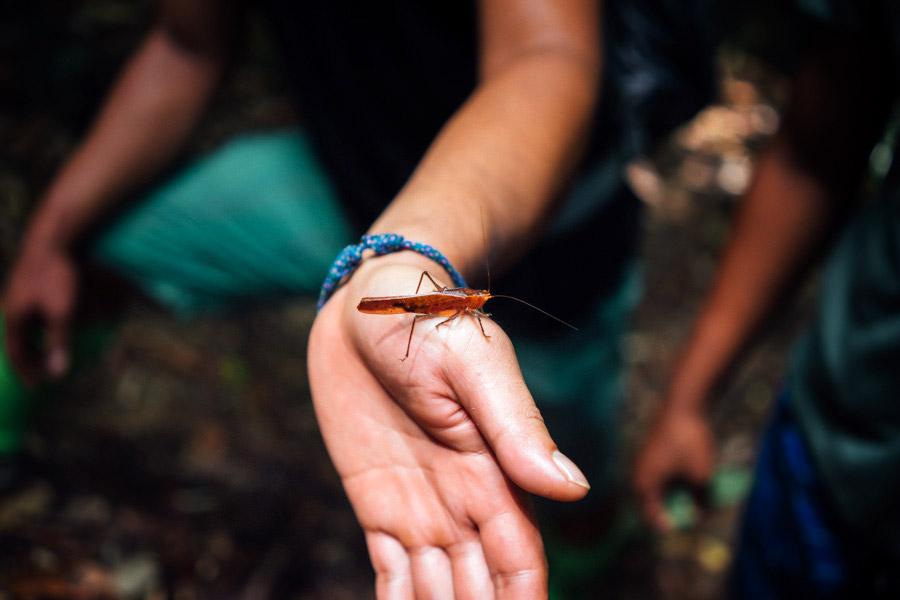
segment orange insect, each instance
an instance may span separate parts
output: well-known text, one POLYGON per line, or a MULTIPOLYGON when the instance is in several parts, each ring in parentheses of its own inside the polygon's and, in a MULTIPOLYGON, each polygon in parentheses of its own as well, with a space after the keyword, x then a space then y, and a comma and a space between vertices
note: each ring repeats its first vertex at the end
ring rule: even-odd
POLYGON ((427 271, 423 271, 414 295, 379 297, 363 297, 356 308, 362 313, 385 315, 410 313, 415 314, 410 331, 406 352, 401 362, 408 358, 413 332, 418 320, 431 317, 448 317, 436 325, 436 329, 448 323, 464 313, 474 316, 478 321, 485 339, 491 338, 485 333, 481 318, 491 316, 480 309, 490 298, 507 298, 516 300, 535 309, 575 330, 575 327, 537 307, 512 296, 494 295, 488 290, 478 290, 462 287, 455 288, 439 286, 427 271), (423 294, 418 293, 426 276, 436 288, 434 292, 423 294))

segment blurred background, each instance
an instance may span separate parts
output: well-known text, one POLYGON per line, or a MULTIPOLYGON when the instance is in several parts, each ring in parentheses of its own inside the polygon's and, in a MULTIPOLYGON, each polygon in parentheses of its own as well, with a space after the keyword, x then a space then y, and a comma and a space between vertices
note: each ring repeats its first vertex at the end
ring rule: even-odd
MULTIPOLYGON (((306 336, 315 312, 312 301, 253 311, 238 318, 218 317, 179 323, 151 304, 136 300, 115 327, 100 327, 90 334, 108 348, 36 409, 35 426, 27 440, 27 476, 0 499, 0 598, 283 598, 340 600, 373 597, 373 578, 361 534, 317 432, 306 381, 306 336)), ((624 424, 628 457, 647 428, 703 292, 710 283, 738 198, 748 184, 754 158, 778 125, 779 111, 788 91, 778 71, 746 51, 747 45, 729 45, 721 52, 718 101, 669 138, 653 155, 630 165, 627 178, 646 205, 643 242, 645 293, 626 347, 631 376, 624 424)), ((0 275, 5 275, 30 210, 59 164, 83 133, 117 69, 139 39, 152 15, 152 2, 116 0, 56 0, 0 8, 0 275)), ((728 567, 741 501, 748 488, 757 439, 779 379, 788 342, 808 313, 809 294, 802 292, 763 342, 750 352, 713 409, 721 461, 708 508, 699 509, 684 495, 673 495, 670 505, 684 528, 661 537, 637 525, 610 565, 602 595, 617 598, 709 599, 718 597, 728 567)), ((296 122, 264 25, 253 22, 247 42, 248 51, 186 152, 195 156, 237 132, 296 122)))

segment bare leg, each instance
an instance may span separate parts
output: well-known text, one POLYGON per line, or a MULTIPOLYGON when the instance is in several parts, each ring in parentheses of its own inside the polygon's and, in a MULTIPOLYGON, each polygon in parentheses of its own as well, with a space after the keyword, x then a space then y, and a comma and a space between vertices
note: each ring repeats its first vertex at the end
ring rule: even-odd
POLYGON ((427 315, 415 315, 412 324, 410 331, 406 353, 404 357, 399 360, 402 362, 408 358, 410 350, 412 335, 413 337, 413 332, 416 324, 419 319, 426 318, 429 316, 427 315))

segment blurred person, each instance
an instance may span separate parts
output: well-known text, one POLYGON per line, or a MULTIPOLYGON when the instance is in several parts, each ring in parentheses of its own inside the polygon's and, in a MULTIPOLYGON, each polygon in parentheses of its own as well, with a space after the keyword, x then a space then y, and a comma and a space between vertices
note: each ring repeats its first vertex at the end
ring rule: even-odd
POLYGON ((900 592, 900 403, 900 178, 896 163, 879 183, 863 182, 871 152, 881 138, 897 148, 895 135, 885 137, 898 90, 900 12, 893 2, 855 3, 843 0, 800 0, 811 29, 781 128, 758 163, 756 175, 739 213, 716 278, 668 387, 660 414, 637 457, 632 478, 644 517, 661 531, 670 528, 663 498, 668 485, 681 481, 701 489, 709 480, 715 463, 714 437, 704 410, 733 363, 816 259, 828 254, 813 321, 796 345, 762 445, 753 488, 747 502, 731 585, 736 598, 896 598, 900 592))
POLYGON ((572 460, 559 453, 541 418, 567 433, 567 450, 604 493, 613 487, 616 408, 621 397, 621 358, 617 345, 636 297, 633 260, 639 205, 620 177, 622 162, 703 105, 712 74, 695 6, 661 0, 637 4, 547 0, 502 0, 432 5, 395 1, 371 6, 347 2, 265 3, 304 117, 303 128, 242 136, 141 193, 171 163, 208 104, 232 59, 244 9, 238 2, 164 2, 157 21, 123 71, 89 133, 44 195, 26 232, 3 297, 7 350, 19 374, 28 382, 63 376, 71 364, 70 332, 86 264, 114 272, 175 313, 186 316, 317 291, 335 255, 358 234, 395 234, 442 251, 446 264, 406 250, 366 259, 318 313, 309 341, 310 384, 323 437, 366 534, 381 598, 455 591, 462 597, 540 597, 546 585, 546 566, 526 491, 557 500, 576 500, 586 494, 587 480, 572 460), (509 308, 516 352, 500 327, 485 319, 486 340, 474 323, 439 329, 420 324, 404 363, 409 320, 361 315, 355 307, 361 297, 410 293, 423 270, 449 285, 451 264, 467 279, 484 279, 487 254, 504 273, 494 286, 573 321, 582 330, 575 335, 509 308), (599 263, 589 278, 583 277, 584 255, 599 263), (545 402, 538 413, 531 393, 545 402), (557 293, 572 284, 575 294, 557 293))

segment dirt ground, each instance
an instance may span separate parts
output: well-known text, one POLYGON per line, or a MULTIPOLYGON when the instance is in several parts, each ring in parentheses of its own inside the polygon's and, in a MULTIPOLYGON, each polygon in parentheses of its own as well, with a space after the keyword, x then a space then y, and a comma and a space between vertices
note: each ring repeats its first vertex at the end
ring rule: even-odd
MULTIPOLYGON (((372 576, 361 534, 316 430, 306 379, 306 336, 315 312, 311 301, 180 323, 146 302, 135 301, 113 325, 92 326, 82 337, 90 341, 102 338, 104 350, 38 406, 26 449, 27 476, 12 492, 0 497, 0 598, 283 598, 340 600, 372 597, 372 576)), ((629 454, 646 429, 705 288, 709 285, 740 193, 745 189, 753 158, 776 126, 784 85, 779 78, 750 59, 734 54, 722 57, 721 101, 674 135, 654 157, 630 166, 628 176, 646 205, 642 248, 646 291, 626 346, 631 375, 624 427, 629 454)), ((103 90, 147 23, 149 4, 99 0, 78 3, 54 2, 16 9, 9 19, 0 19, 0 92, 9 106, 0 112, 0 268, 8 268, 27 215, 55 169, 83 131, 103 90)), ((748 354, 712 409, 720 451, 719 500, 711 510, 691 514, 690 505, 673 500, 692 527, 661 537, 638 527, 620 553, 601 597, 702 600, 720 597, 759 432, 779 381, 788 342, 808 311, 809 294, 805 292, 759 346, 748 354)), ((289 123, 295 118, 277 79, 264 31, 255 26, 250 37, 251 57, 243 63, 190 146, 194 155, 238 131, 289 123)))

